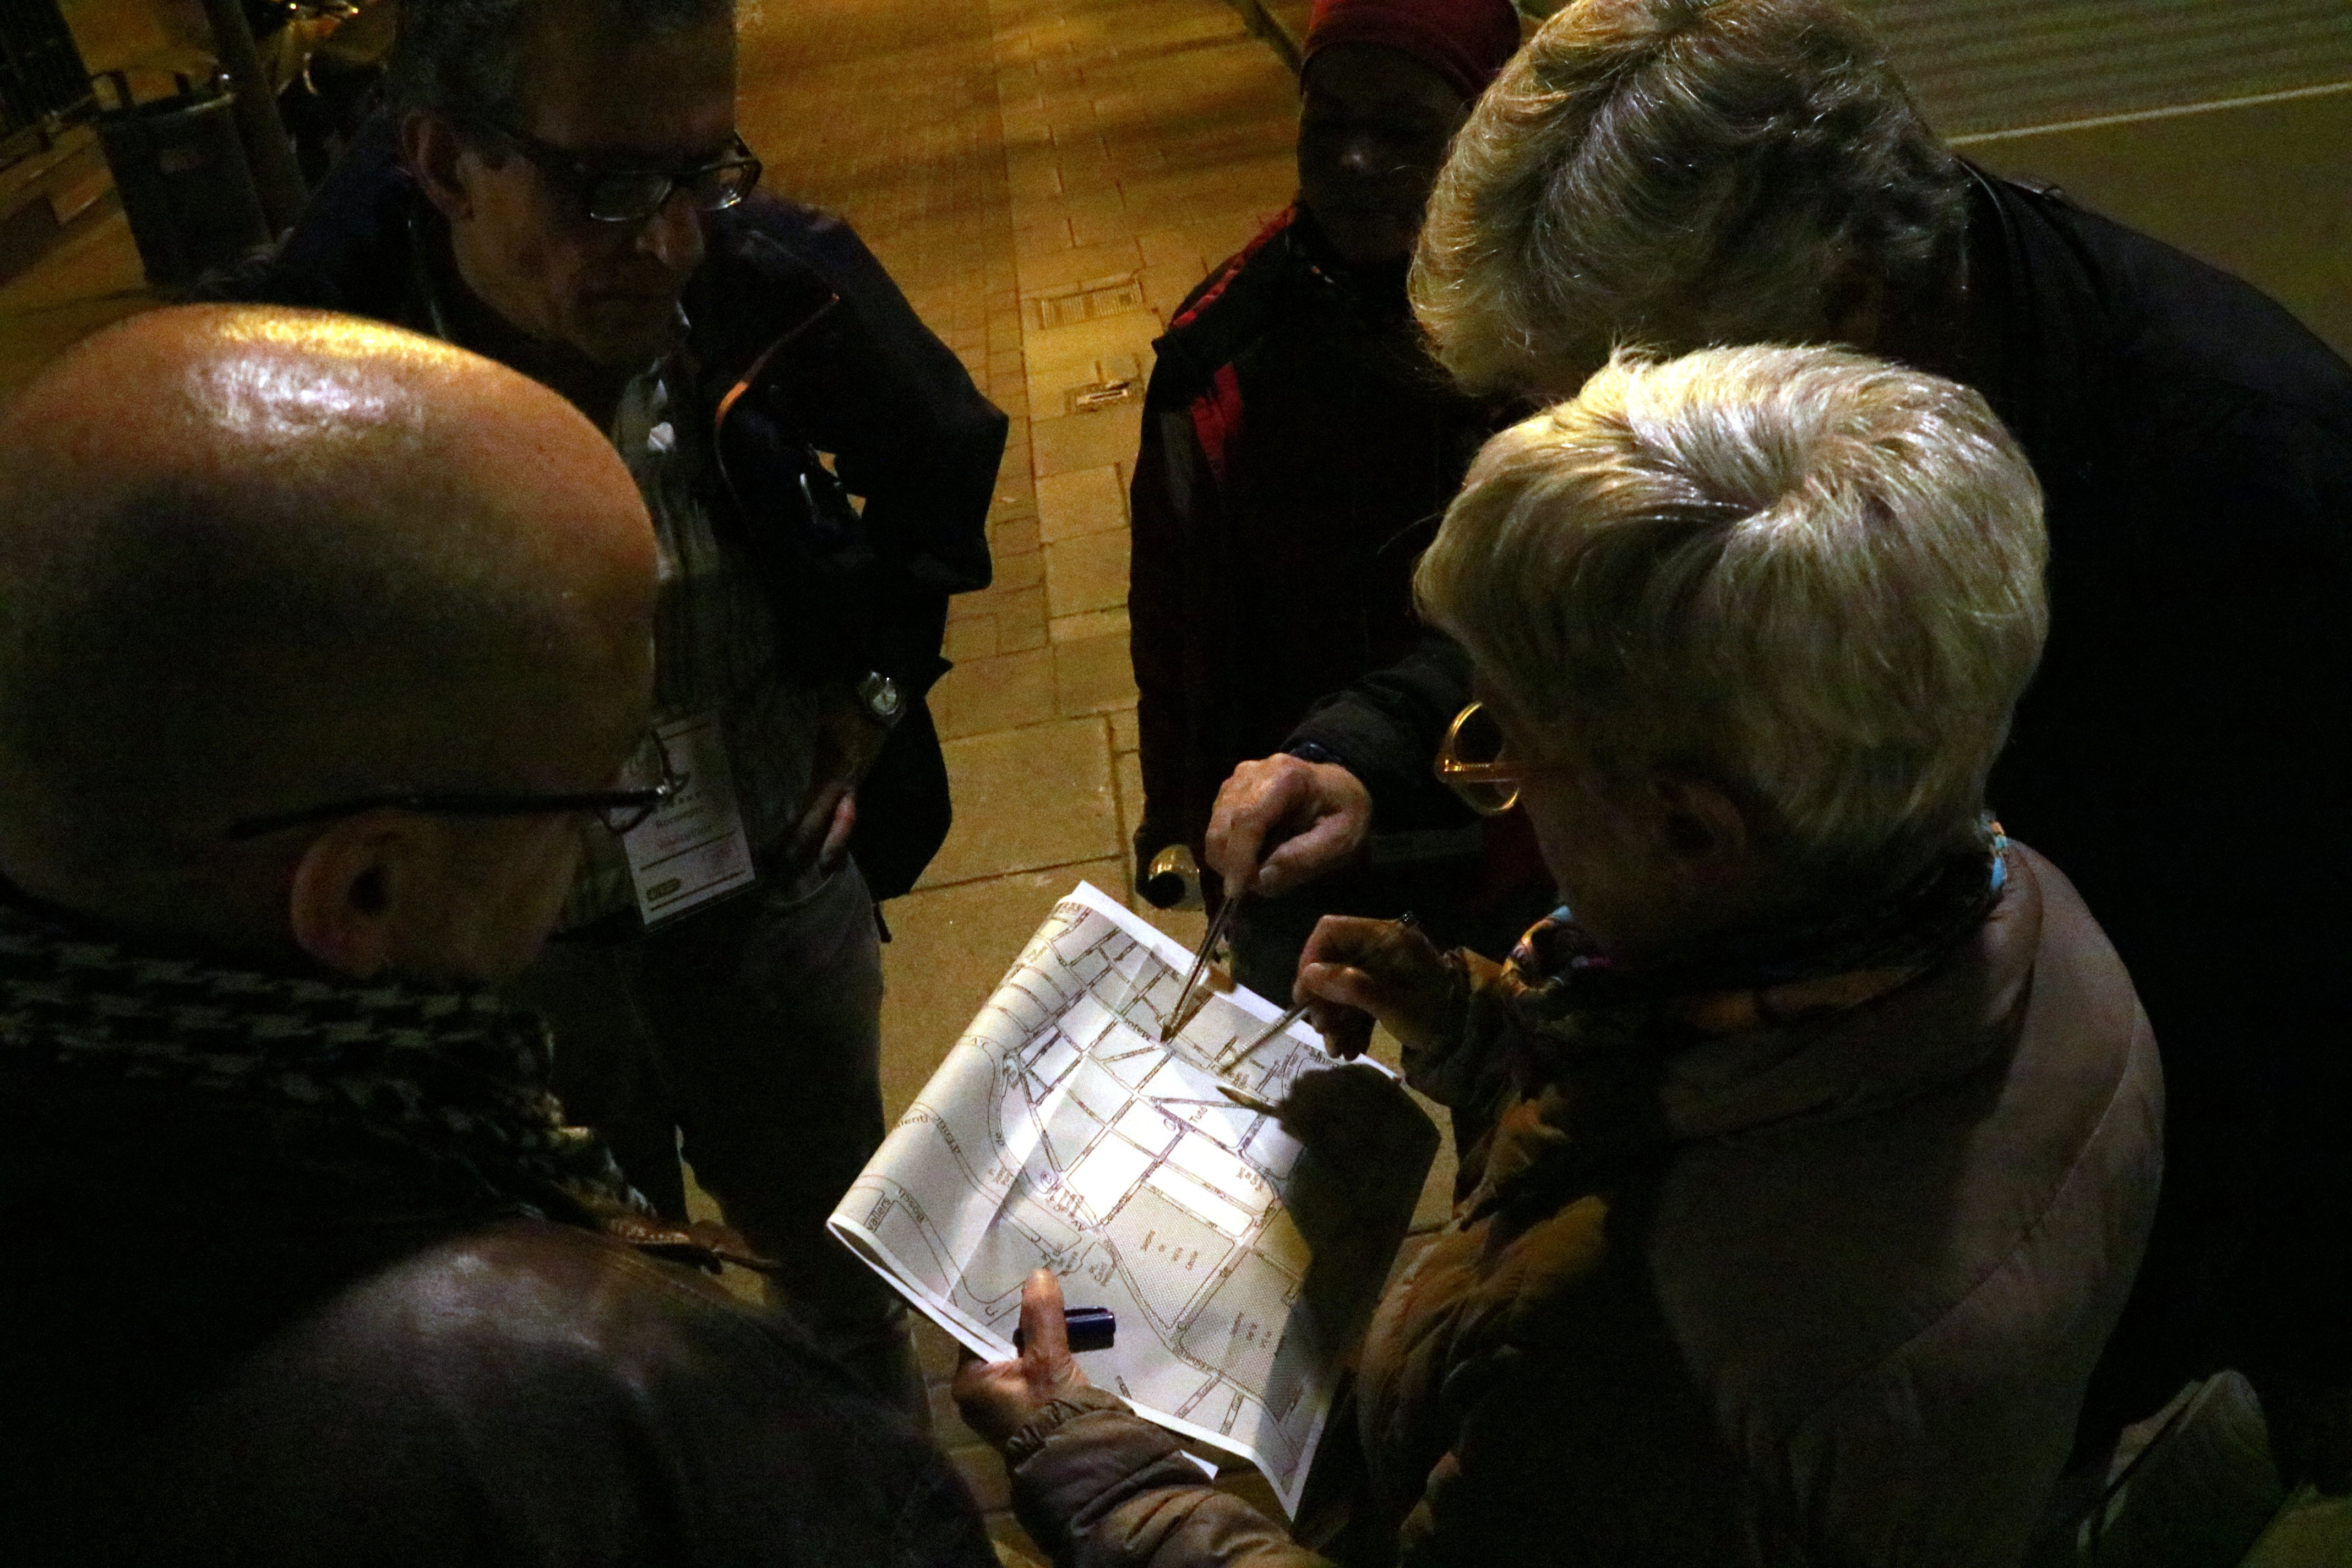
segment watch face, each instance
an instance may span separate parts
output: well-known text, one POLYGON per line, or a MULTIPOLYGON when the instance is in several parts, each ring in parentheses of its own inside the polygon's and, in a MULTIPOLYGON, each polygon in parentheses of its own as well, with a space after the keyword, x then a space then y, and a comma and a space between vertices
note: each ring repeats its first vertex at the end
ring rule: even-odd
POLYGON ((878 672, 867 674, 858 684, 857 695, 871 714, 879 721, 888 722, 896 720, 901 709, 902 699, 895 681, 878 672))

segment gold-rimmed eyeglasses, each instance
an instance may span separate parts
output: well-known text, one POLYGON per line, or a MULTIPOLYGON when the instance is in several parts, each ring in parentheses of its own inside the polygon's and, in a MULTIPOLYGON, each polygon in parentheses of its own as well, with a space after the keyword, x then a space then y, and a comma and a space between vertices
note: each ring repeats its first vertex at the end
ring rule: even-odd
POLYGON ((1435 776, 1481 816, 1500 816, 1517 804, 1525 766, 1506 757, 1504 737, 1499 724, 1483 702, 1474 700, 1461 710, 1450 723, 1433 763, 1435 776))

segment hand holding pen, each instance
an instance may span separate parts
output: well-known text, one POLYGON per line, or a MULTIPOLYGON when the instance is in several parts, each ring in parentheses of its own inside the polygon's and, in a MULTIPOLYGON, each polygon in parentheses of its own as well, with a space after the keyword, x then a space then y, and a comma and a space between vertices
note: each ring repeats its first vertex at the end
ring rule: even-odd
MULTIPOLYGON (((1215 1065, 1220 1073, 1232 1071, 1265 1045, 1280 1037, 1315 1007, 1316 997, 1301 994, 1295 1004, 1263 1030, 1230 1047, 1217 1058, 1215 1065)), ((1393 923, 1400 928, 1416 929, 1419 923, 1412 911, 1406 911, 1393 923)), ((1327 1039, 1326 1052, 1337 1053, 1327 1039)), ((1224 1091, 1229 1098, 1234 1098, 1234 1091, 1228 1088, 1224 1091)))
POLYGON ((1452 1012, 1457 994, 1454 966, 1409 916, 1391 921, 1328 915, 1319 922, 1302 952, 1294 993, 1333 1055, 1350 1060, 1367 1050, 1375 1021, 1384 1026, 1410 1048, 1433 1042, 1453 1025, 1452 1012))
POLYGON ((1281 895, 1349 863, 1360 856, 1371 827, 1371 799, 1363 784, 1343 766, 1281 755, 1242 763, 1221 787, 1205 836, 1203 860, 1229 894, 1281 895))

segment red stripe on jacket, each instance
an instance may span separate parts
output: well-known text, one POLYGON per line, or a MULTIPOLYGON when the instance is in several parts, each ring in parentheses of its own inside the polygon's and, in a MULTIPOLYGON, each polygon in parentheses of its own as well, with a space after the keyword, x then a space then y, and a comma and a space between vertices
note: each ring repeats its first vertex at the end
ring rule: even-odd
MULTIPOLYGON (((1194 400, 1190 410, 1195 433, 1213 479, 1221 487, 1226 480, 1226 455, 1232 444, 1238 439, 1243 426, 1243 405, 1236 372, 1229 363, 1213 372, 1209 388, 1194 400)), ((1296 207, 1287 208, 1265 226, 1252 240, 1228 261, 1213 282, 1169 324, 1171 331, 1192 321, 1219 299, 1228 286, 1261 248, 1293 223, 1296 207)))
POLYGON ((1195 434, 1213 479, 1221 487, 1226 483, 1226 458, 1229 446, 1241 435, 1244 411, 1237 374, 1230 363, 1218 368, 1212 377, 1211 387, 1192 403, 1191 412, 1195 434))

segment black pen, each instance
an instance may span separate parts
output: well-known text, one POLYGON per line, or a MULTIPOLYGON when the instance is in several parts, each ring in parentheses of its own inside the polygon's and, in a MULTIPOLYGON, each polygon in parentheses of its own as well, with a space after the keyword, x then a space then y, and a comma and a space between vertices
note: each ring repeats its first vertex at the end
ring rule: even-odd
MULTIPOLYGON (((1114 1348, 1117 1323, 1115 1310, 1106 1307, 1075 1307, 1063 1310, 1069 1351, 1073 1352, 1086 1352, 1114 1348)), ((1016 1355, 1025 1348, 1025 1334, 1017 1325, 1012 1336, 1016 1355)))

